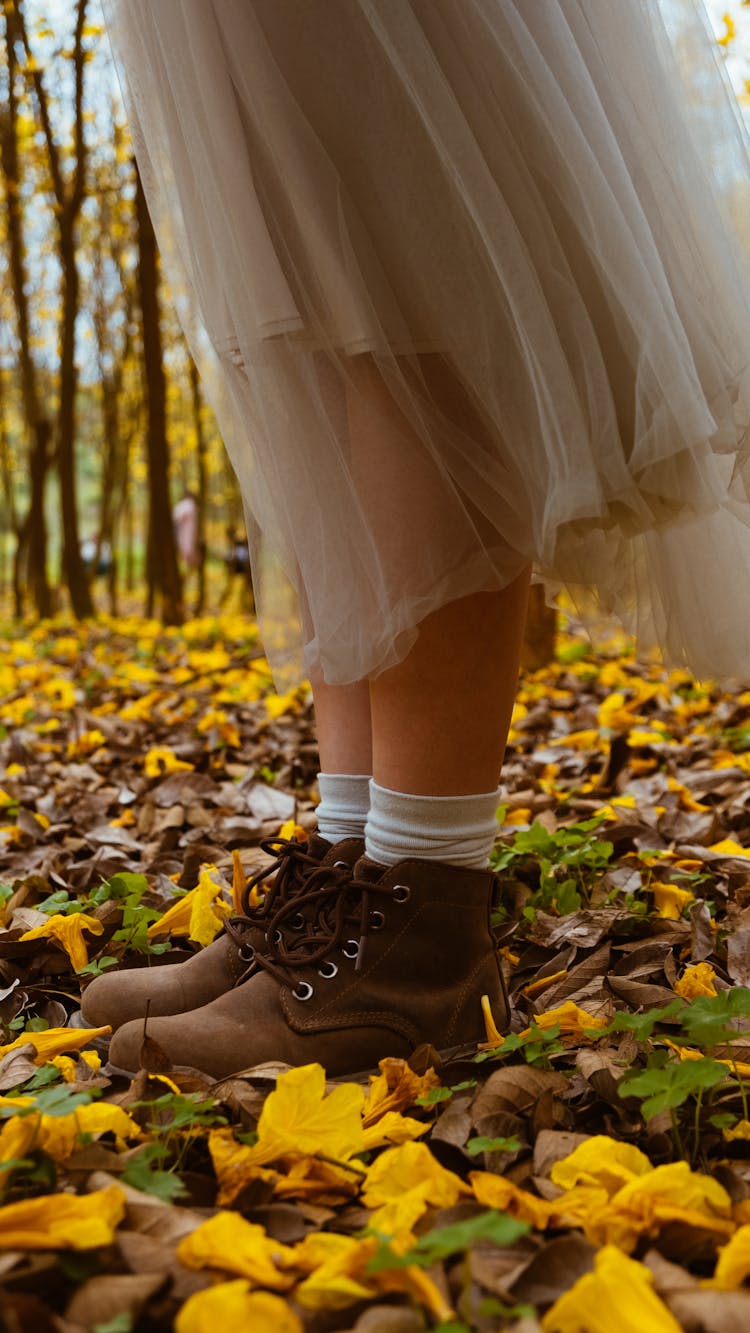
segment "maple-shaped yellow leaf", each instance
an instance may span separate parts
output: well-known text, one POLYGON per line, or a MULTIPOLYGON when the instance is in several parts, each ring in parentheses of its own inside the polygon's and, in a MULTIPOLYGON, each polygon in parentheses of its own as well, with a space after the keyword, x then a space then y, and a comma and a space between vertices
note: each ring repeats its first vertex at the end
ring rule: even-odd
POLYGON ((645 1266, 629 1258, 614 1246, 608 1245, 599 1251, 594 1257, 594 1271, 579 1278, 555 1303, 540 1321, 543 1333, 603 1333, 681 1333, 681 1327, 655 1292, 651 1273, 645 1266))
POLYGON ((65 1193, 45 1195, 0 1207, 0 1249, 39 1250, 64 1249, 86 1250, 112 1244, 116 1227, 124 1216, 126 1196, 123 1190, 113 1185, 81 1197, 65 1193))
POLYGON ((104 928, 103 923, 97 918, 84 913, 74 913, 70 915, 54 914, 45 923, 26 932, 20 938, 20 942, 47 937, 58 941, 66 951, 76 972, 88 964, 88 953, 83 934, 84 930, 94 935, 102 935, 104 928))
POLYGON ((320 1154, 344 1162, 364 1149, 361 1113, 365 1095, 359 1084, 347 1083, 336 1086, 329 1095, 325 1096, 325 1072, 320 1064, 310 1064, 289 1071, 279 1076, 274 1089, 266 1099, 257 1126, 258 1140, 253 1150, 260 1165, 288 1154, 320 1154))
POLYGON ((283 1299, 268 1292, 255 1292, 250 1290, 250 1284, 243 1279, 215 1285, 190 1296, 177 1314, 174 1324, 175 1333, 217 1333, 218 1329, 230 1333, 303 1333, 303 1326, 299 1318, 283 1299))
POLYGON ((675 992, 683 998, 689 1000, 701 995, 716 996, 718 992, 715 984, 716 974, 713 968, 709 963, 705 961, 692 966, 688 966, 682 976, 676 983, 674 987, 675 992))
POLYGON ((179 760, 169 747, 152 747, 146 754, 144 758, 144 772, 148 778, 157 778, 177 772, 194 770, 194 764, 186 761, 179 760))
POLYGON ((232 914, 232 906, 222 898, 223 886, 212 877, 217 872, 214 866, 202 866, 198 885, 187 893, 165 912, 163 916, 148 927, 147 934, 150 939, 163 934, 186 935, 192 940, 204 946, 210 944, 222 928, 226 917, 232 914))
POLYGON ((218 1212, 180 1241, 177 1252, 178 1259, 187 1267, 194 1269, 210 1268, 236 1274, 255 1285, 284 1290, 293 1285, 294 1277, 279 1270, 292 1266, 295 1257, 294 1250, 270 1238, 262 1226, 250 1223, 238 1214, 231 1212, 218 1212))
POLYGON ((98 1028, 88 1029, 59 1028, 38 1032, 29 1031, 22 1034, 12 1042, 4 1046, 0 1046, 0 1060, 10 1052, 28 1044, 35 1048, 34 1062, 39 1065, 44 1064, 55 1056, 69 1051, 78 1050, 100 1037, 111 1033, 111 1026, 107 1025, 98 1028))
POLYGON ((713 1277, 705 1281, 702 1285, 727 1290, 740 1288, 750 1274, 750 1225, 743 1225, 738 1228, 726 1245, 719 1249, 713 1277))
POLYGON ((384 1151, 367 1170, 362 1196, 365 1206, 375 1210, 369 1224, 373 1231, 386 1236, 400 1236, 411 1232, 415 1223, 429 1207, 452 1207, 461 1195, 470 1193, 468 1188, 458 1176, 442 1167, 425 1144, 408 1142, 403 1145, 384 1151))

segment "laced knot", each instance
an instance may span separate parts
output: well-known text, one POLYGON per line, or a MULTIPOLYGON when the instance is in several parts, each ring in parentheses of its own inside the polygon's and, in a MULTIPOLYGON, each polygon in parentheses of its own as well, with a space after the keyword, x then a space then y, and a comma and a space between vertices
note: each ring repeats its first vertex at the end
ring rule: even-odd
POLYGON ((281 903, 268 919, 264 950, 255 954, 255 962, 274 975, 283 984, 291 984, 294 972, 317 965, 323 976, 334 976, 336 969, 329 960, 333 953, 340 951, 347 957, 355 959, 355 970, 361 970, 368 933, 384 925, 384 913, 375 904, 387 901, 403 901, 396 892, 401 886, 382 885, 378 882, 357 877, 353 869, 343 862, 320 867, 307 878, 304 888, 291 899, 281 903), (328 971, 320 968, 322 963, 328 963, 328 971))

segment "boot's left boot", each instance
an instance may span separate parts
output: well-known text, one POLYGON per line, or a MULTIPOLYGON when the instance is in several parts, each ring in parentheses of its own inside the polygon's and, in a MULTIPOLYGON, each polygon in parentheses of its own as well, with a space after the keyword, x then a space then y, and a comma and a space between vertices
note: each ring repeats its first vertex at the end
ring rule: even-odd
MULTIPOLYGON (((322 867, 339 863, 350 869, 363 852, 362 840, 351 838, 334 845, 314 834, 305 843, 276 839, 261 845, 275 859, 250 881, 243 896, 243 915, 229 919, 222 934, 213 943, 179 964, 164 964, 107 972, 90 983, 82 995, 81 1010, 83 1025, 91 1027, 109 1025, 114 1029, 147 1013, 154 1016, 192 1012, 239 984, 247 975, 256 951, 266 948, 269 920, 304 891, 308 879, 322 867), (259 906, 251 906, 250 892, 257 886, 264 891, 259 906)), ((308 927, 302 916, 294 911, 283 917, 284 928, 294 935, 308 927)))
MULTIPOLYGON (((175 1065, 192 1065, 219 1079, 271 1059, 297 1065, 319 1061, 331 1076, 371 1069, 385 1056, 407 1057, 423 1042, 444 1051, 484 1040, 481 996, 488 995, 498 1028, 507 1027, 508 1003, 489 920, 495 875, 414 858, 387 869, 362 858, 352 872, 341 865, 321 868, 291 903, 282 905, 269 922, 267 951, 256 951, 254 971, 242 984, 191 1014, 148 1020, 147 1030, 175 1065), (284 928, 287 917, 301 910, 310 924, 305 937, 292 943, 284 928)), ((124 1070, 137 1070, 144 1033, 143 1021, 127 1023, 114 1034, 109 1052, 112 1064, 124 1070)))

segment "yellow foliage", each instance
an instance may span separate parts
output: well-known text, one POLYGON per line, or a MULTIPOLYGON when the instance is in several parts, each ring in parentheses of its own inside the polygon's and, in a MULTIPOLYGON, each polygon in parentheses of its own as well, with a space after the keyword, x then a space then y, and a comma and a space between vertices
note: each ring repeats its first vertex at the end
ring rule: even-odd
POLYGON ((594 1271, 581 1277, 555 1303, 541 1320, 542 1333, 681 1333, 681 1327, 654 1291, 652 1275, 646 1267, 622 1254, 616 1247, 607 1245, 595 1256, 594 1271))
POLYGON ((215 1285, 190 1296, 177 1314, 174 1325, 175 1333, 215 1333, 218 1328, 230 1333, 303 1333, 303 1326, 299 1318, 281 1298, 270 1293, 251 1291, 248 1281, 238 1280, 215 1285))
POLYGON ((115 1230, 125 1213, 125 1193, 118 1186, 110 1186, 81 1197, 64 1193, 45 1195, 0 1207, 0 1249, 41 1250, 67 1249, 84 1250, 110 1245, 113 1241, 115 1230))
POLYGON ((20 937, 21 941, 45 938, 50 938, 60 943, 67 953, 76 971, 86 966, 89 960, 86 943, 83 936, 84 930, 99 937, 103 932, 103 924, 98 918, 82 913, 74 913, 67 916, 56 914, 52 915, 47 922, 26 932, 20 937))

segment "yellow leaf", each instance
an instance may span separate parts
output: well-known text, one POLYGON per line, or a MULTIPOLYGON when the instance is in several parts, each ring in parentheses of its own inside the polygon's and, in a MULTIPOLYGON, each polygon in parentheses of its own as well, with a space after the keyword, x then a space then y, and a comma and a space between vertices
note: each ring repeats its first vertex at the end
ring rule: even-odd
POLYGON ((543 1333, 661 1333, 681 1333, 681 1327, 654 1291, 652 1275, 645 1266, 629 1258, 614 1246, 607 1245, 594 1257, 594 1272, 583 1275, 555 1303, 540 1321, 543 1333))
POLYGON ((279 831, 278 837, 283 840, 292 841, 305 842, 308 836, 305 830, 292 818, 283 823, 279 831))
POLYGON ((64 1163, 76 1149, 79 1135, 85 1134, 94 1137, 111 1132, 115 1137, 117 1150, 121 1151, 126 1148, 128 1140, 141 1139, 142 1133, 137 1123, 120 1107, 114 1104, 102 1102, 94 1102, 80 1107, 70 1114, 59 1116, 42 1115, 39 1133, 39 1144, 57 1163, 64 1163))
POLYGON ((294 1261, 294 1250, 268 1237, 263 1227, 246 1221, 242 1216, 229 1211, 217 1213, 180 1241, 177 1252, 178 1259, 187 1267, 193 1269, 211 1268, 233 1273, 256 1285, 283 1290, 293 1285, 294 1278, 279 1269, 290 1267, 294 1261))
POLYGON ((40 1250, 59 1249, 85 1250, 112 1244, 116 1227, 124 1216, 126 1195, 118 1186, 111 1186, 81 1197, 63 1193, 45 1195, 0 1207, 0 1249, 40 1250))
POLYGON ((178 1313, 174 1322, 175 1333, 216 1333, 218 1328, 230 1333, 303 1333, 303 1326, 297 1315, 280 1297, 264 1292, 251 1292, 248 1281, 236 1280, 211 1287, 191 1295, 178 1313))
POLYGON ((0 1060, 10 1052, 28 1044, 33 1045, 36 1052, 35 1063, 41 1065, 52 1059, 53 1056, 72 1050, 78 1050, 100 1037, 109 1034, 113 1029, 108 1025, 99 1028, 89 1029, 74 1029, 70 1028, 48 1029, 42 1032, 25 1032, 8 1045, 0 1046, 0 1060))
POLYGON ((394 1111, 388 1111, 368 1128, 364 1129, 363 1141, 365 1152, 387 1145, 397 1145, 418 1138, 427 1132, 430 1126, 427 1122, 417 1120, 394 1111))
POLYGON ((676 920, 680 918, 685 907, 695 900, 694 894, 688 890, 669 884, 655 884, 653 888, 654 905, 660 918, 676 920))
POLYGON ((355 1154, 363 1151, 363 1134, 361 1118, 364 1095, 362 1088, 355 1084, 348 1083, 337 1085, 329 1095, 325 1096, 325 1072, 319 1064, 309 1064, 280 1075, 273 1091, 266 1099, 257 1126, 258 1140, 253 1150, 258 1164, 264 1164, 286 1154, 320 1154, 345 1162, 355 1154))
POLYGON ((146 754, 144 758, 144 772, 148 778, 158 778, 173 773, 183 771, 192 771, 195 766, 191 763, 177 759, 173 751, 168 747, 153 747, 146 754))
POLYGON ((371 1077, 363 1112, 363 1126, 367 1128, 388 1112, 399 1111, 416 1104, 417 1098, 424 1095, 431 1089, 440 1085, 440 1080, 432 1067, 423 1075, 417 1075, 403 1059, 389 1057, 380 1061, 378 1074, 371 1077))
POLYGON ((370 1221, 371 1230, 386 1236, 397 1236, 411 1232, 414 1224, 430 1206, 439 1207, 452 1207, 461 1195, 470 1192, 460 1178, 441 1166, 425 1144, 409 1142, 384 1151, 367 1170, 362 1196, 365 1206, 376 1210, 370 1221))
POLYGON ((713 1278, 705 1281, 703 1285, 728 1290, 740 1288, 750 1273, 750 1225, 744 1225, 739 1228, 724 1247, 719 1249, 713 1278))
POLYGON ((232 908, 222 897, 222 885, 211 877, 216 871, 214 866, 202 866, 198 885, 173 904, 160 919, 148 926, 147 934, 149 938, 169 933, 186 936, 204 946, 210 944, 222 928, 225 918, 232 914, 232 908))
POLYGON ((37 1146, 37 1137, 41 1116, 32 1114, 24 1116, 13 1116, 4 1122, 0 1131, 0 1185, 4 1182, 9 1169, 2 1164, 23 1158, 37 1146))
POLYGON ((555 1203, 549 1203, 522 1189, 505 1177, 489 1172, 471 1172, 469 1178, 475 1195, 479 1203, 491 1208, 506 1212, 518 1219, 530 1223, 536 1230, 545 1230, 549 1224, 551 1216, 559 1211, 555 1203))
POLYGON ((97 936, 103 933, 103 924, 99 919, 84 913, 74 913, 68 916, 57 914, 51 916, 47 922, 26 932, 20 938, 20 942, 47 937, 58 941, 66 951, 76 972, 88 964, 87 946, 83 936, 83 930, 97 936))
POLYGON ((750 857, 750 848, 744 847, 731 838, 727 838, 709 846, 708 850, 723 856, 740 857, 746 858, 750 857))
POLYGON ((107 742, 103 733, 98 729, 84 731, 76 738, 68 743, 65 756, 69 759, 85 758, 107 742))
POLYGON ((732 16, 726 12, 722 16, 722 20, 724 24, 724 31, 722 35, 716 39, 718 44, 726 49, 734 40, 736 36, 736 26, 732 16))
POLYGON ((603 1188, 611 1195, 635 1178, 640 1177, 652 1169, 650 1159, 636 1147, 613 1139, 604 1135, 595 1135, 581 1143, 566 1157, 553 1164, 550 1174, 551 1181, 564 1190, 582 1184, 603 1188))
MULTIPOLYGON (((561 1005, 534 1016, 534 1024, 545 1031, 559 1024, 561 1039, 584 1040, 587 1032, 608 1026, 604 1018, 592 1015, 571 1001, 565 1001, 561 1005)), ((529 1035, 531 1028, 525 1030, 524 1035, 529 1035)))
POLYGON ((676 983, 674 987, 676 993, 686 1000, 693 999, 700 995, 716 996, 718 992, 715 983, 716 974, 712 966, 706 962, 702 962, 693 966, 688 966, 682 976, 676 983))

